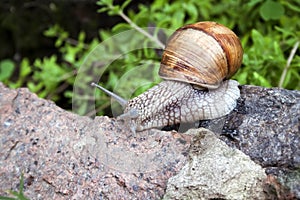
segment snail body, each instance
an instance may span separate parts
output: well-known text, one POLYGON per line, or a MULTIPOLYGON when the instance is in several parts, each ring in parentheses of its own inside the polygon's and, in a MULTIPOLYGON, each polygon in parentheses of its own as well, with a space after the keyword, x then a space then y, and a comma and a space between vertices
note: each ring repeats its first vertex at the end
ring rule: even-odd
POLYGON ((134 110, 138 111, 138 116, 132 121, 130 126, 135 130, 139 131, 156 127, 161 127, 181 123, 185 123, 194 122, 198 120, 211 119, 217 118, 225 115, 232 111, 232 110, 236 105, 236 100, 241 95, 238 86, 238 82, 233 80, 228 80, 221 83, 219 88, 207 91, 203 90, 195 89, 189 84, 177 81, 164 81, 138 96, 128 101, 124 113, 128 113, 134 110))
MULTIPOLYGON (((228 28, 220 24, 213 22, 200 22, 193 24, 184 26, 175 31, 168 41, 162 57, 159 75, 165 80, 142 94, 128 101, 119 102, 124 106, 124 114, 118 117, 128 122, 132 131, 140 131, 156 127, 161 127, 176 124, 183 122, 194 122, 200 120, 218 118, 226 115, 232 111, 236 106, 236 101, 240 95, 237 81, 231 80, 226 80, 234 75, 240 66, 242 61, 243 50, 240 42, 237 36, 228 28)), ((100 86, 93 84, 102 90, 106 90, 100 86)), ((114 96, 111 92, 107 94, 114 96)))

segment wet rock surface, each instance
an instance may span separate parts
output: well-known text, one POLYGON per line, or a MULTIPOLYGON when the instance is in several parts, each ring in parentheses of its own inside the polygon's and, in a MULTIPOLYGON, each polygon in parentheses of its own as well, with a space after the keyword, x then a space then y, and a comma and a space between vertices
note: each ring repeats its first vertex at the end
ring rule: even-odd
MULTIPOLYGON (((18 191, 20 176, 24 173, 24 193, 31 199, 86 199, 150 199, 173 198, 171 191, 179 191, 185 195, 186 189, 204 199, 207 194, 213 197, 226 199, 235 198, 229 193, 217 193, 214 183, 225 187, 224 183, 233 183, 238 180, 231 172, 239 173, 242 168, 249 172, 244 174, 246 188, 244 193, 235 193, 250 199, 258 198, 273 199, 293 199, 300 198, 300 177, 299 173, 300 153, 299 135, 300 129, 300 92, 276 89, 268 89, 252 86, 241 86, 241 98, 238 106, 231 114, 224 118, 215 120, 201 122, 200 125, 209 128, 213 133, 203 130, 192 130, 190 135, 156 130, 150 130, 137 133, 135 138, 113 119, 106 117, 97 117, 93 120, 87 117, 82 117, 63 110, 50 101, 40 99, 26 89, 11 90, 0 84, 0 195, 7 195, 7 190, 18 191), (223 158, 224 167, 213 162, 218 156, 223 158), (186 173, 193 170, 197 169, 197 173, 186 173), (205 165, 208 172, 203 175, 205 165), (256 173, 250 173, 253 168, 256 173), (191 180, 196 180, 193 185, 191 180), (203 186, 204 182, 210 183, 203 186)), ((237 184, 227 184, 234 191, 240 191, 234 189, 237 184)))

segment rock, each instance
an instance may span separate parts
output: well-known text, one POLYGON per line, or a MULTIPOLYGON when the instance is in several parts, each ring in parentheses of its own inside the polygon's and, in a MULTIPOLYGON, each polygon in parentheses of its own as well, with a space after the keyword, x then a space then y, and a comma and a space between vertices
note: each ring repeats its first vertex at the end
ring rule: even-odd
POLYGON ((150 199, 173 198, 176 187, 180 189, 182 195, 186 194, 187 189, 196 196, 203 198, 210 194, 216 198, 233 198, 238 197, 263 198, 263 191, 267 199, 287 199, 300 198, 299 157, 299 92, 275 89, 268 89, 252 86, 241 86, 242 95, 237 109, 225 118, 202 122, 201 124, 214 131, 215 135, 206 131, 195 130, 192 135, 155 130, 155 129, 137 133, 135 138, 113 119, 104 116, 93 119, 76 115, 57 107, 53 102, 41 99, 24 88, 13 90, 7 88, 0 82, 0 196, 7 196, 7 190, 19 191, 20 175, 24 174, 24 194, 31 199, 106 199, 150 199), (244 186, 244 194, 241 189, 236 187, 238 182, 244 186), (194 180, 194 186, 190 185, 190 180, 194 180), (194 169, 198 170, 194 173, 188 173, 194 169), (174 182, 177 178, 178 183, 174 182))
POLYGON ((239 99, 237 108, 227 116, 223 118, 203 122, 199 125, 207 128, 220 135, 220 139, 224 141, 230 146, 238 149, 250 156, 252 160, 259 164, 265 169, 267 174, 272 175, 278 178, 280 184, 284 187, 290 188, 292 193, 296 194, 297 197, 300 198, 300 111, 300 91, 291 91, 283 89, 273 88, 269 89, 255 86, 241 86, 241 98, 239 99))
POLYGON ((202 129, 198 130, 190 130, 188 134, 197 135, 193 139, 188 161, 178 174, 170 178, 168 184, 164 199, 264 199, 265 195, 263 187, 266 176, 265 172, 260 165, 255 163, 247 156, 239 150, 231 148, 219 139, 211 132, 206 129, 202 129))
POLYGON ((278 165, 285 166, 292 169, 300 167, 300 96, 300 91, 291 91, 280 89, 270 89, 252 86, 250 87, 241 87, 241 98, 238 103, 238 107, 229 115, 225 119, 222 128, 216 129, 214 128, 216 123, 220 123, 220 119, 211 121, 209 127, 211 129, 216 133, 223 135, 222 139, 231 146, 237 147, 263 166, 274 166, 278 165), (231 138, 225 137, 223 136, 231 134, 231 138))
POLYGON ((20 174, 24 174, 24 194, 31 199, 77 199, 158 199, 163 196, 168 179, 177 173, 185 163, 190 139, 175 133, 166 133, 155 129, 140 133, 135 137, 130 136, 116 124, 115 120, 104 117, 97 117, 93 120, 87 117, 82 117, 63 110, 50 101, 40 99, 26 89, 9 90, 0 83, 0 195, 7 196, 6 190, 19 191, 20 174))

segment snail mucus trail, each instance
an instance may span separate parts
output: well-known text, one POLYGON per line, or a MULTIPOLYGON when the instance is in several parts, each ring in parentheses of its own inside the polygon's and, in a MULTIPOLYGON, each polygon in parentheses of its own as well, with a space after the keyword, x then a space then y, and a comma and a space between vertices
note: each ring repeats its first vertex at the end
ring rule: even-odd
POLYGON ((165 80, 151 88, 142 94, 128 101, 94 83, 90 84, 100 89, 118 101, 124 107, 124 114, 120 115, 117 119, 124 120, 129 126, 132 132, 158 127, 162 127, 182 123, 189 123, 202 120, 218 118, 229 114, 236 106, 236 101, 240 96, 239 85, 237 81, 227 80, 234 75, 239 68, 242 62, 243 50, 240 41, 233 31, 226 27, 215 22, 206 21, 184 26, 176 30, 169 39, 163 54, 160 66, 159 75, 165 80))

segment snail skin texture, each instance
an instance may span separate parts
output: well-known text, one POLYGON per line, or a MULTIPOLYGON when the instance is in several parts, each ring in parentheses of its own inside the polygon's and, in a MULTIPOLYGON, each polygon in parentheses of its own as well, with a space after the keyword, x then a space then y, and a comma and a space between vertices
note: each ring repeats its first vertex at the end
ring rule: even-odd
POLYGON ((198 120, 211 119, 217 118, 225 115, 231 112, 236 106, 236 100, 240 97, 240 92, 238 86, 238 82, 233 80, 229 80, 222 82, 219 88, 206 91, 204 90, 194 89, 191 84, 175 81, 164 81, 138 96, 129 101, 123 113, 131 112, 135 109, 138 113, 138 117, 133 119, 132 126, 138 131, 155 127, 161 127, 176 124, 183 122, 194 122, 198 120))
POLYGON ((120 104, 124 107, 124 113, 117 118, 123 120, 130 126, 130 128, 133 132, 153 128, 177 124, 183 122, 189 123, 202 120, 218 118, 229 114, 236 106, 236 102, 240 95, 239 85, 237 81, 227 80, 234 75, 239 68, 242 62, 243 49, 237 36, 231 30, 224 26, 215 22, 200 22, 193 24, 184 26, 175 31, 168 41, 165 49, 162 58, 159 74, 165 80, 142 94, 128 101, 124 100, 120 97, 93 83, 92 84, 118 100, 120 104))

